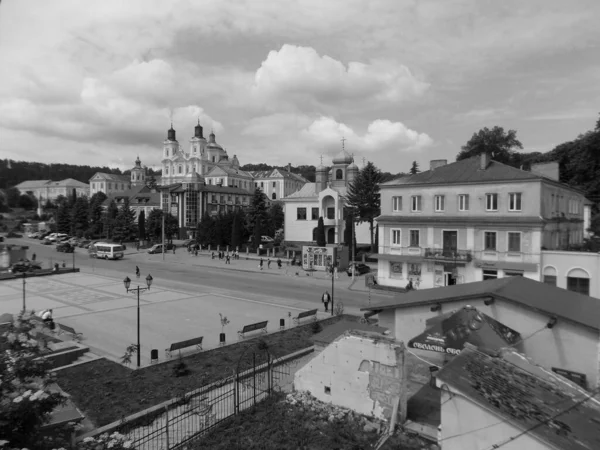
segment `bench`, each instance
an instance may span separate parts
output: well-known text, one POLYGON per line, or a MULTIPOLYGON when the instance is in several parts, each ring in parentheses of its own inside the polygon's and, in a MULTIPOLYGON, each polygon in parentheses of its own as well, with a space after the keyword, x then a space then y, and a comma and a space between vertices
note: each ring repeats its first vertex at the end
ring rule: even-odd
POLYGON ((313 317, 314 322, 315 321, 317 320, 317 309, 313 309, 313 310, 304 311, 298 314, 298 316, 293 318, 293 321, 297 326, 301 320, 308 317, 313 317))
POLYGON ((202 350, 202 346, 203 336, 201 337, 195 338, 183 341, 172 343, 169 349, 165 349, 166 356, 170 358, 172 356, 172 352, 194 346, 199 350, 202 350))
POLYGON ((82 340, 84 334, 76 332, 72 327, 58 323, 55 324, 58 328, 58 335, 62 334, 64 332, 71 334, 76 341, 79 342, 82 340))
POLYGON ((268 321, 262 321, 264 322, 260 322, 248 325, 245 325, 242 330, 238 331, 238 335, 239 339, 243 339, 246 337, 245 334, 248 333, 255 331, 259 331, 259 330, 265 333, 267 333, 267 327, 268 321))

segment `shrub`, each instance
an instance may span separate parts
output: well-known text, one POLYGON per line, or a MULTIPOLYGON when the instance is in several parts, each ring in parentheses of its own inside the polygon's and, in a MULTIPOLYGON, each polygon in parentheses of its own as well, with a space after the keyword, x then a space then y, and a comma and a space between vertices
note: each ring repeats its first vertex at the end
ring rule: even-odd
POLYGON ((323 330, 323 328, 320 322, 316 321, 312 323, 311 328, 312 331, 315 335, 323 330))
POLYGON ((172 371, 172 375, 175 377, 179 377, 188 375, 190 372, 187 365, 184 361, 180 352, 178 362, 174 365, 172 371))

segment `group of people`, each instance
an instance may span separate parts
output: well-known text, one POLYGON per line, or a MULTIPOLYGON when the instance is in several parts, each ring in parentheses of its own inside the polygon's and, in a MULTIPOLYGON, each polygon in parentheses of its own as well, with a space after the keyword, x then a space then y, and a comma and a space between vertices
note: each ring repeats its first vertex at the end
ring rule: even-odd
POLYGON ((219 251, 215 256, 215 254, 214 250, 211 254, 211 259, 215 259, 216 255, 220 261, 224 259, 226 264, 230 264, 231 262, 231 257, 235 260, 239 260, 239 251, 237 250, 230 255, 230 253, 229 252, 219 251))
MULTIPOLYGON (((259 262, 259 266, 258 266, 260 270, 263 270, 264 264, 264 259, 262 258, 260 258, 259 262)), ((282 262, 280 258, 279 257, 276 261, 279 270, 282 266, 282 262)), ((273 261, 269 258, 267 258, 267 267, 269 270, 272 262, 273 261)))

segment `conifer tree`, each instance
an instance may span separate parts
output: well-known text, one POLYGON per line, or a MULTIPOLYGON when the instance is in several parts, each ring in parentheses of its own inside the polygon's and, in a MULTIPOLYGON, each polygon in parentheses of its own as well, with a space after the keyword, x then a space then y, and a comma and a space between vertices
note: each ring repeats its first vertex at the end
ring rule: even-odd
POLYGON ((412 175, 416 174, 420 172, 419 166, 417 162, 418 161, 413 161, 411 168, 409 172, 412 175))
POLYGON ((119 210, 113 198, 109 204, 107 211, 105 215, 104 228, 104 233, 108 239, 113 237, 113 231, 116 224, 116 221, 119 210))
POLYGON ((145 219, 145 211, 143 210, 139 212, 138 221, 138 239, 142 241, 146 239, 145 224, 146 220, 145 219))
POLYGON ((323 217, 319 217, 318 221, 317 230, 317 246, 322 247, 326 246, 326 241, 324 224, 323 217))
POLYGON ((71 231, 71 211, 69 207, 65 202, 59 208, 57 212, 57 232, 60 233, 69 234, 71 231))
POLYGON ((102 233, 102 229, 104 221, 104 212, 102 206, 107 197, 103 192, 98 192, 91 197, 89 201, 89 210, 88 214, 90 226, 86 234, 89 237, 98 236, 102 233))
POLYGON ((205 211, 200 221, 197 226, 197 239, 201 245, 213 245, 214 243, 212 239, 213 220, 208 211, 205 211))
POLYGON ((87 197, 79 197, 76 201, 72 213, 72 234, 78 237, 82 237, 89 227, 89 205, 87 197))
POLYGON ((135 221, 135 213, 130 206, 129 199, 125 198, 123 203, 119 209, 115 221, 115 225, 112 238, 116 241, 126 241, 135 235, 136 230, 135 221))
POLYGON ((248 214, 248 223, 250 228, 251 228, 254 239, 254 244, 258 247, 261 243, 261 238, 263 231, 267 228, 266 225, 268 216, 265 197, 264 193, 258 188, 256 188, 250 206, 248 214))
POLYGON ((240 211, 234 212, 232 227, 231 238, 231 246, 233 250, 234 250, 242 245, 243 227, 242 219, 240 211))
POLYGON ((369 222, 370 232, 371 253, 375 251, 374 244, 374 219, 380 215, 380 184, 382 179, 381 172, 376 168, 372 162, 368 162, 364 168, 360 170, 353 183, 349 185, 347 196, 347 205, 355 211, 355 217, 360 223, 365 222, 369 222))

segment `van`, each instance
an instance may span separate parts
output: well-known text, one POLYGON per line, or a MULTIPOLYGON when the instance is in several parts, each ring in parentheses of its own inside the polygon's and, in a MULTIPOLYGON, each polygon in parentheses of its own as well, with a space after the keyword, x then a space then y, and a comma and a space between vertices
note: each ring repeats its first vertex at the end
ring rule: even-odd
POLYGON ((163 253, 163 244, 156 244, 149 248, 147 252, 150 254, 161 253, 163 253))
POLYGON ((89 253, 91 257, 95 257, 99 259, 122 259, 124 255, 124 249, 122 245, 118 244, 108 243, 103 242, 99 242, 90 246, 89 253))

